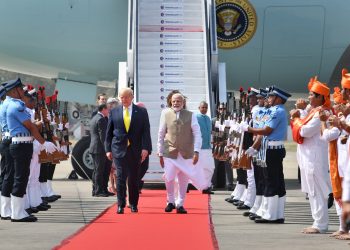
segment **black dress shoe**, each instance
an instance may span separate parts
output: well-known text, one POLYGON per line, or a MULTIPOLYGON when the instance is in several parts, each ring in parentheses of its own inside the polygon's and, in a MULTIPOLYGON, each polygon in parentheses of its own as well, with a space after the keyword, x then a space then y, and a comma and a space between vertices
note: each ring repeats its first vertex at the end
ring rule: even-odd
POLYGON ((105 193, 109 196, 115 196, 115 194, 111 192, 107 191, 105 193))
POLYGON ((244 204, 236 207, 238 208, 236 209, 243 210, 249 210, 250 208, 250 207, 244 204))
POLYGON ((168 204, 165 209, 165 212, 172 212, 173 210, 174 208, 175 210, 175 205, 172 203, 168 203, 168 204))
POLYGON ((134 213, 138 213, 138 210, 137 206, 131 206, 131 212, 134 213))
POLYGON ((35 208, 38 209, 40 211, 46 211, 50 208, 49 207, 43 204, 41 204, 35 208))
POLYGON ((1 220, 11 220, 11 217, 9 216, 7 217, 1 217, 1 220))
POLYGON ((50 206, 47 202, 43 201, 39 206, 42 206, 40 205, 47 207, 49 210, 51 208, 51 204, 50 206))
POLYGON ((255 221, 257 223, 263 223, 278 224, 283 224, 284 222, 284 218, 279 219, 275 220, 268 220, 261 218, 256 218, 255 221))
POLYGON ((124 214, 124 208, 122 206, 118 206, 117 213, 118 214, 124 214))
POLYGON ((239 200, 232 203, 234 206, 240 206, 244 205, 244 202, 239 200))
POLYGON ((261 217, 253 213, 252 212, 249 216, 249 217, 250 220, 254 220, 258 218, 262 218, 261 217))
POLYGON ((30 216, 22 218, 23 219, 11 219, 11 222, 36 222, 37 220, 37 218, 35 216, 31 215, 30 216))
POLYGON ((24 210, 27 212, 30 216, 30 214, 39 212, 39 210, 35 208, 31 208, 31 207, 24 210))
POLYGON ((109 195, 105 193, 99 193, 94 195, 96 196, 94 197, 108 197, 109 195))
POLYGON ((204 190, 203 189, 202 194, 214 194, 214 192, 210 189, 212 188, 208 188, 204 190))
POLYGON ((59 195, 55 195, 57 194, 53 195, 53 197, 57 198, 55 199, 59 199, 63 196, 59 195))
POLYGON ((53 202, 57 200, 57 198, 52 196, 48 196, 50 197, 41 197, 43 201, 45 201, 49 203, 53 202))
POLYGON ((187 211, 183 208, 185 207, 181 206, 176 208, 176 213, 181 214, 187 214, 187 211))
POLYGON ((247 217, 251 215, 252 213, 248 211, 247 211, 243 213, 243 216, 247 217))

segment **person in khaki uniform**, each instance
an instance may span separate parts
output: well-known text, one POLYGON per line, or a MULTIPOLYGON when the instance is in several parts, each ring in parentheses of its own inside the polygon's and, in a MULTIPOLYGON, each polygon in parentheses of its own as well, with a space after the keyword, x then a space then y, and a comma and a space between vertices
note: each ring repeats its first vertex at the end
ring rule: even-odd
POLYGON ((167 192, 167 205, 164 212, 171 212, 176 207, 177 213, 183 214, 188 213, 183 206, 189 179, 197 189, 204 190, 208 185, 204 176, 203 169, 196 166, 199 158, 199 153, 202 143, 200 128, 195 114, 189 111, 184 109, 184 97, 180 94, 174 94, 171 99, 172 105, 171 109, 165 111, 160 123, 158 138, 158 155, 160 159, 160 163, 164 170, 164 176, 167 192), (178 181, 178 196, 175 202, 175 181, 176 177, 178 181))

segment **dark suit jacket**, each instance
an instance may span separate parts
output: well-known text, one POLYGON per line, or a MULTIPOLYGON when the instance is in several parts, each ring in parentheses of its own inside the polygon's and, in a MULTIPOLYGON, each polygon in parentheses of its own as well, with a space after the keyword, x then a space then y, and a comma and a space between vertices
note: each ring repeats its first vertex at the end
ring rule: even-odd
POLYGON ((105 154, 104 145, 105 139, 106 137, 107 121, 105 117, 99 113, 97 113, 92 119, 90 122, 90 130, 91 140, 89 148, 89 152, 93 154, 105 154))
POLYGON ((105 148, 106 152, 112 152, 114 158, 122 158, 126 155, 128 139, 130 142, 130 146, 132 153, 135 157, 135 160, 140 158, 142 149, 146 150, 151 154, 152 146, 150 132, 150 127, 148 115, 146 109, 132 104, 132 111, 130 127, 127 133, 124 123, 123 116, 123 106, 121 105, 111 110, 109 116, 106 135, 105 148))

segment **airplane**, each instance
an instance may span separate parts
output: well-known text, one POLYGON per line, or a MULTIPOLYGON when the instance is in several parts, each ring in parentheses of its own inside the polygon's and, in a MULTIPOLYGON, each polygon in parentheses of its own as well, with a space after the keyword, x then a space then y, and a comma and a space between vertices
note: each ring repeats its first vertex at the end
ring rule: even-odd
MULTIPOLYGON (((287 91, 295 93, 303 93, 307 91, 307 83, 310 77, 318 75, 320 80, 327 83, 331 87, 339 85, 341 68, 350 68, 350 34, 348 30, 350 6, 347 0, 263 0, 137 0, 78 0, 56 1, 33 0, 21 1, 0 0, 0 69, 41 77, 54 80, 63 100, 94 105, 97 85, 108 83, 113 86, 131 86, 135 88, 136 101, 151 98, 154 94, 153 82, 144 80, 151 79, 158 68, 158 63, 146 65, 142 70, 137 63, 153 57, 148 52, 151 33, 146 30, 138 29, 144 21, 145 28, 153 26, 148 23, 176 20, 178 25, 189 27, 193 21, 197 25, 194 14, 200 3, 207 23, 203 23, 205 37, 188 34, 184 34, 180 43, 173 46, 191 46, 182 50, 190 53, 202 53, 204 57, 193 55, 189 57, 181 56, 177 59, 186 60, 186 66, 193 70, 204 66, 204 77, 210 84, 197 97, 209 100, 212 111, 217 101, 226 101, 226 91, 232 91, 253 86, 257 88, 275 84, 287 91), (160 16, 151 16, 148 20, 143 13, 145 9, 151 14, 158 13, 153 7, 158 5, 163 8, 160 16), (200 65, 201 58, 207 58, 208 65, 200 65), (208 52, 197 48, 203 43, 208 52), (77 95, 78 91, 84 91, 84 95, 77 95), (191 41, 196 41, 188 44, 186 40, 191 41), (138 78, 144 73, 143 79, 138 78)), ((78 148, 79 162, 87 172, 91 171, 86 150, 89 139, 85 138, 78 148)), ((188 92, 193 92, 192 88, 184 81, 179 86, 188 92)), ((151 102, 151 109, 160 109, 158 102, 151 102)), ((193 77, 193 73, 183 70, 183 77, 193 77)), ((161 67, 175 67, 174 61, 171 65, 162 62, 161 67)), ((155 121, 159 119, 157 115, 149 116, 155 121)), ((151 45, 155 52, 160 47, 151 45)))

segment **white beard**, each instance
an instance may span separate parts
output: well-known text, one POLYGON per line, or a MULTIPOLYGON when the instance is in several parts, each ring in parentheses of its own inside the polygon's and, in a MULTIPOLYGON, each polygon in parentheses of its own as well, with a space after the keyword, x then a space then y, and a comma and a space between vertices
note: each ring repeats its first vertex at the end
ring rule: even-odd
POLYGON ((172 109, 176 112, 178 112, 182 110, 184 108, 182 107, 176 107, 178 108, 173 107, 172 109))

